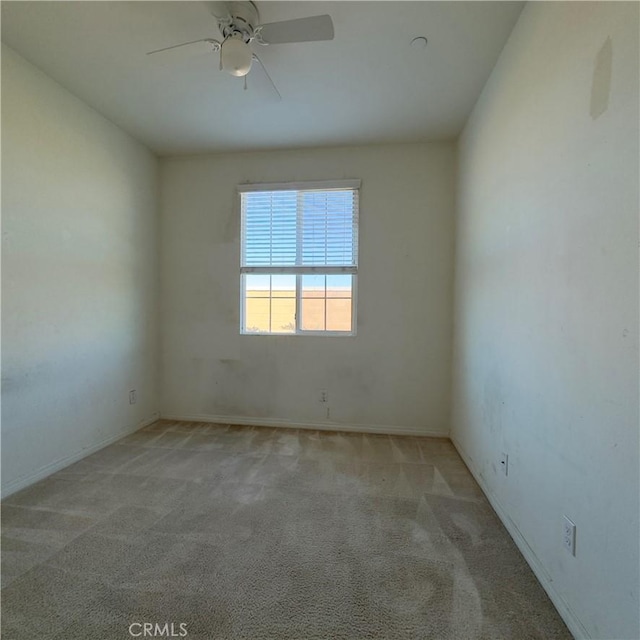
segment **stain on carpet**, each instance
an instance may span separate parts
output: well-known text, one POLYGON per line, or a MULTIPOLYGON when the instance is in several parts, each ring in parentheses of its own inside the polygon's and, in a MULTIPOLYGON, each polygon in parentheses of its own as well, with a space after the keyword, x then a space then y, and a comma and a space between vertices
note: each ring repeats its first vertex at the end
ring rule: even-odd
POLYGON ((449 440, 160 421, 7 498, 2 506, 2 631, 4 640, 128 639, 132 623, 186 624, 187 640, 436 639, 563 639, 572 637, 449 440))

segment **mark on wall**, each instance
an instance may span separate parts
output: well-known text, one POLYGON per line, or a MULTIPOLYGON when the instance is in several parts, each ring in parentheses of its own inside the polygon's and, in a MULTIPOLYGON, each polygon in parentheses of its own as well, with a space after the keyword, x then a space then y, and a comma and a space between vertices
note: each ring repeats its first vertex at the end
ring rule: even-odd
POLYGON ((278 394, 279 377, 276 369, 268 358, 254 358, 249 361, 228 359, 211 360, 212 370, 212 382, 204 408, 205 412, 221 415, 242 416, 275 417, 273 411, 276 398, 278 394), (255 385, 255 381, 260 381, 259 386, 255 385))
POLYGON ((595 58, 591 91, 590 114, 594 121, 608 109, 611 85, 612 63, 612 41, 608 36, 595 58))
POLYGON ((377 379, 376 375, 377 367, 374 362, 370 365, 362 364, 364 365, 359 367, 351 365, 340 365, 333 367, 329 373, 328 377, 337 388, 344 387, 349 389, 350 394, 367 398, 371 397, 376 387, 377 379))
POLYGON ((502 381, 498 370, 495 369, 487 373, 484 383, 484 389, 482 409, 483 415, 483 420, 492 434, 497 438, 501 436, 502 432, 502 415, 504 403, 503 396, 502 381))
POLYGON ((230 209, 225 222, 222 239, 224 243, 234 243, 238 240, 240 232, 240 214, 235 205, 230 208, 230 209))

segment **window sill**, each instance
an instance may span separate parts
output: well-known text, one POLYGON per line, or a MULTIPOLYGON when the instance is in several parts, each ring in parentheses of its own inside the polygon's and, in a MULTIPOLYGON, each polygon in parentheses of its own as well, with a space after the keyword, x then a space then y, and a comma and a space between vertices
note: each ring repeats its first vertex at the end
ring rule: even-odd
POLYGON ((241 330, 240 335, 243 336, 278 337, 355 337, 357 332, 341 332, 319 331, 308 331, 296 333, 273 333, 251 332, 242 332, 241 330))

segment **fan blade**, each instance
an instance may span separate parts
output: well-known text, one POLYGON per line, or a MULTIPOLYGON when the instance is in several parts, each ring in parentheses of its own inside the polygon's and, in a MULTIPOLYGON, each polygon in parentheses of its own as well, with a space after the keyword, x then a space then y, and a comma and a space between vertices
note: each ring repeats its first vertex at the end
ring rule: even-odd
POLYGON ((151 55, 163 52, 170 50, 179 48, 200 43, 207 43, 211 45, 213 51, 218 50, 221 43, 217 40, 206 38, 187 42, 151 51, 145 55, 151 55))
POLYGON ((334 31, 332 19, 329 15, 320 15, 311 17, 265 24, 259 27, 259 31, 258 40, 265 44, 274 44, 304 42, 330 40, 334 39, 334 31))
POLYGON ((206 5, 208 12, 212 15, 217 19, 226 19, 229 15, 229 10, 227 2, 221 0, 219 1, 208 1, 204 3, 206 5))
POLYGON ((266 68, 260 58, 254 53, 252 56, 253 59, 258 62, 269 82, 271 86, 277 95, 278 100, 282 100, 282 97, 266 68))

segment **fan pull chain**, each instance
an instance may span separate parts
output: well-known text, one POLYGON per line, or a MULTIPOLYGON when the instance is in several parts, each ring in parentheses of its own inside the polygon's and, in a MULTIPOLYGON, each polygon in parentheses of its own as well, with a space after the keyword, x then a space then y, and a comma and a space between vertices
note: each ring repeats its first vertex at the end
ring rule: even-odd
POLYGON ((244 78, 244 90, 247 90, 247 75, 245 75, 244 78))

